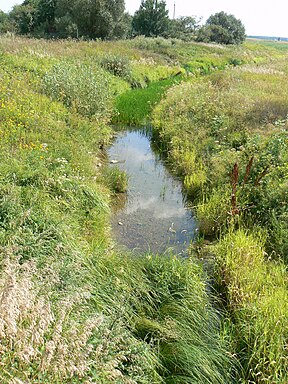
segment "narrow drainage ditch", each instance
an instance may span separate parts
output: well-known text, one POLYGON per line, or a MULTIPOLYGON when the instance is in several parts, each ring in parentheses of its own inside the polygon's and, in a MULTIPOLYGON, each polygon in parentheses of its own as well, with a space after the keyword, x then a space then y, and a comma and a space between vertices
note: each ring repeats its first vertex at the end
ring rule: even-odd
POLYGON ((171 174, 157 151, 153 147, 150 134, 143 129, 135 130, 128 129, 117 132, 115 140, 108 150, 109 159, 112 167, 117 166, 128 174, 128 192, 123 194, 118 194, 113 208, 112 223, 113 236, 119 245, 136 253, 150 252, 155 253, 172 253, 186 256, 190 242, 194 239, 197 232, 197 224, 192 210, 187 207, 187 203, 183 193, 181 181, 171 174))

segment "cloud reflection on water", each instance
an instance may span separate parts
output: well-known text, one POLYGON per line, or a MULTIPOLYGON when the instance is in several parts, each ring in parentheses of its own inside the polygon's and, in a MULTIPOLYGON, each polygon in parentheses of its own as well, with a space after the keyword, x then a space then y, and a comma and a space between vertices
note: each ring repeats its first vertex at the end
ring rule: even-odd
POLYGON ((138 131, 121 133, 109 151, 110 158, 122 161, 117 165, 129 174, 129 188, 125 205, 114 214, 112 225, 117 241, 131 249, 135 248, 155 252, 164 251, 172 246, 176 252, 182 252, 189 246, 189 241, 193 239, 196 224, 191 212, 184 207, 181 182, 171 176, 157 155, 151 149, 149 139, 138 131))
POLYGON ((176 217, 182 217, 186 215, 187 211, 183 206, 175 206, 175 201, 170 201, 173 205, 167 204, 167 201, 159 201, 159 197, 152 196, 148 198, 142 197, 137 197, 136 199, 130 200, 123 212, 127 215, 129 215, 141 210, 145 211, 149 211, 152 216, 158 219, 166 219, 176 217))

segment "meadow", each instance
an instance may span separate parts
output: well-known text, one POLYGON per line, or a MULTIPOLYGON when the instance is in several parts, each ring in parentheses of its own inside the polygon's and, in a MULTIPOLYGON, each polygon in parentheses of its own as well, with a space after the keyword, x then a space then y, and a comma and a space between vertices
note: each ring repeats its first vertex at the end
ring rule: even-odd
POLYGON ((216 244, 201 249, 200 254, 211 253, 215 256, 214 273, 218 288, 222 295, 223 306, 228 312, 228 324, 225 328, 240 359, 242 367, 239 380, 243 379, 250 383, 287 383, 287 276, 288 236, 287 204, 288 178, 287 93, 288 89, 287 64, 288 45, 283 44, 276 55, 274 44, 271 57, 251 62, 220 72, 216 72, 196 80, 175 86, 168 91, 165 97, 153 111, 153 121, 156 133, 169 159, 183 178, 183 182, 195 208, 200 230, 204 238, 217 238, 216 244))
POLYGON ((288 383, 287 332, 288 326, 287 261, 287 112, 287 65, 288 45, 248 42, 240 47, 226 47, 173 40, 139 38, 129 41, 102 42, 50 41, 0 36, 0 159, 0 217, 1 257, 0 286, 1 382, 10 384, 29 383, 230 383, 288 383), (112 124, 143 126, 151 121, 154 127, 155 139, 171 165, 182 178, 187 194, 197 213, 201 234, 188 259, 149 254, 136 258, 118 249, 111 239, 109 219, 111 203, 116 193, 125 191, 128 182, 123 174, 108 168, 104 150, 113 136, 112 124), (200 260, 208 256, 214 260, 208 272, 200 260))

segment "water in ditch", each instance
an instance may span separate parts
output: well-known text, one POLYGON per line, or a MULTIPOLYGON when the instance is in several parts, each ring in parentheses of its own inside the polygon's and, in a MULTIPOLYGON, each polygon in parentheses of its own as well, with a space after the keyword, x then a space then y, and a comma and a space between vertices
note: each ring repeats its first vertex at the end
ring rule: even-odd
POLYGON ((124 194, 118 194, 114 206, 114 212, 112 216, 112 226, 114 237, 118 244, 137 253, 151 252, 156 253, 170 252, 185 255, 191 241, 195 238, 196 228, 196 222, 192 211, 187 208, 182 191, 182 184, 176 177, 171 174, 157 152, 153 150, 149 134, 139 130, 126 130, 118 133, 114 142, 109 149, 108 154, 112 167, 116 166, 127 173, 129 178, 128 192, 124 194))

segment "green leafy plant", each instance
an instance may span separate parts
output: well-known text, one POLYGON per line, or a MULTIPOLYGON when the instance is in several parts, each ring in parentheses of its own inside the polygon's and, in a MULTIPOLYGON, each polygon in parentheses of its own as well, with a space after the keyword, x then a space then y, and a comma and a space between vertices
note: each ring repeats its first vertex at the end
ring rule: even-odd
POLYGON ((116 193, 122 193, 127 192, 128 186, 128 177, 127 173, 116 166, 111 166, 106 169, 104 174, 105 176, 105 182, 112 191, 116 193))
POLYGON ((90 117, 97 116, 103 116, 109 112, 111 104, 111 95, 109 89, 108 81, 104 71, 100 69, 94 71, 87 66, 79 63, 77 64, 65 63, 55 64, 49 72, 43 77, 43 88, 45 92, 54 99, 63 102, 66 106, 71 108, 84 116, 90 117))
POLYGON ((129 80, 131 76, 131 69, 130 65, 129 60, 127 57, 123 56, 114 56, 110 55, 103 58, 100 63, 102 67, 114 75, 122 78, 126 80, 129 80))

